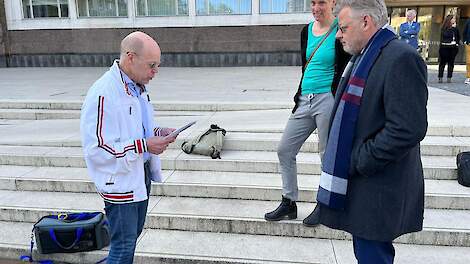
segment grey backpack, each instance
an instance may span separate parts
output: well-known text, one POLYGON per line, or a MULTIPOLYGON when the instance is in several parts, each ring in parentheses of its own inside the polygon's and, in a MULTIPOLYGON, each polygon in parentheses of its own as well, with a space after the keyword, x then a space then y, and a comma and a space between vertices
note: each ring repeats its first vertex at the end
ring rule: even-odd
POLYGON ((209 129, 205 131, 199 135, 195 138, 189 141, 184 141, 181 147, 184 152, 190 154, 192 153, 197 154, 204 155, 212 157, 212 159, 221 158, 220 155, 223 145, 224 137, 227 131, 214 124, 212 124, 209 129))

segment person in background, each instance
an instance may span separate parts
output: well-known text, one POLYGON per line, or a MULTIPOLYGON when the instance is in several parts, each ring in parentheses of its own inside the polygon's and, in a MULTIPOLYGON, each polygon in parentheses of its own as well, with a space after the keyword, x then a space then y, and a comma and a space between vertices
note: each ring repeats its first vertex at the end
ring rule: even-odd
MULTIPOLYGON (((344 52, 341 43, 334 38, 338 29, 337 20, 333 14, 333 9, 335 5, 335 0, 311 0, 311 8, 315 20, 303 27, 300 38, 302 66, 302 75, 297 92, 294 97, 295 105, 287 123, 277 150, 282 178, 282 200, 279 206, 274 210, 265 214, 265 220, 270 221, 278 221, 284 219, 293 219, 297 218, 298 183, 297 176, 296 157, 302 145, 316 128, 318 134, 320 159, 323 154, 328 134, 328 123, 334 99, 334 94, 342 72, 350 56, 344 52)), ((314 211, 303 221, 304 225, 311 226, 318 224, 314 211)))
POLYGON ((416 11, 412 9, 411 9, 406 12, 406 17, 407 21, 401 24, 399 29, 399 33, 400 39, 404 41, 413 47, 413 48, 418 49, 418 37, 420 29, 420 25, 419 23, 415 21, 416 15, 416 11))
POLYGON ((175 129, 158 127, 153 122, 153 108, 145 86, 157 74, 160 63, 161 51, 156 41, 143 32, 133 32, 125 37, 121 43, 120 60, 116 60, 107 72, 91 86, 88 92, 81 111, 80 128, 83 150, 88 172, 105 204, 105 210, 109 223, 111 240, 109 254, 107 260, 107 264, 128 264, 133 263, 136 242, 143 229, 145 221, 150 192, 151 181, 161 181, 161 167, 158 155, 165 151, 169 144, 174 141, 175 137, 166 137, 175 129))
POLYGON ((454 15, 447 15, 443 23, 441 33, 441 37, 439 51, 439 58, 438 81, 440 83, 442 83, 445 65, 447 64, 447 82, 450 83, 452 78, 455 60, 457 54, 460 41, 460 35, 458 30, 456 27, 456 20, 454 15))
POLYGON ((339 0, 337 6, 339 25, 337 36, 341 41, 345 50, 353 56, 345 70, 338 88, 333 109, 328 140, 324 155, 317 197, 320 223, 334 229, 342 230, 352 234, 354 254, 359 264, 389 264, 394 262, 395 251, 392 241, 401 235, 422 230, 424 210, 424 180, 420 149, 420 143, 425 136, 427 129, 427 69, 426 64, 414 48, 399 40, 388 24, 387 9, 384 0, 339 0))
POLYGON ((464 28, 462 36, 463 36, 463 41, 465 45, 466 57, 466 79, 464 83, 470 85, 470 18, 468 18, 464 28))

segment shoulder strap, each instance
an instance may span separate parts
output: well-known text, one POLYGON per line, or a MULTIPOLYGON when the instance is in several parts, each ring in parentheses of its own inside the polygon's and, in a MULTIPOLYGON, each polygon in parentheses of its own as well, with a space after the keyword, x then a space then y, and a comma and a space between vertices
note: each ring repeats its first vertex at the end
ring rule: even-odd
MULTIPOLYGON (((331 26, 327 33, 324 36, 316 47, 313 51, 306 63, 304 67, 304 71, 306 69, 309 63, 313 57, 316 52, 322 44, 331 33, 336 26, 331 26)), ((312 26, 313 28, 313 25, 312 26)))
POLYGON ((187 144, 190 146, 185 152, 189 154, 192 153, 193 150, 196 144, 199 143, 202 137, 210 133, 211 131, 210 127, 209 129, 198 135, 197 137, 190 141, 187 141, 183 142, 182 147, 187 144))

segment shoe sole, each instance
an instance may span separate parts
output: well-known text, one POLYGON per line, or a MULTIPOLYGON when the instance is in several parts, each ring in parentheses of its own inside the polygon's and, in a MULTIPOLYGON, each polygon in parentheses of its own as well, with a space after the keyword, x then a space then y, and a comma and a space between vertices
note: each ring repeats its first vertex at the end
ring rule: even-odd
POLYGON ((318 227, 316 226, 320 225, 320 223, 312 225, 313 224, 307 224, 303 222, 303 226, 308 227, 318 227))
POLYGON ((297 215, 288 215, 278 218, 273 219, 267 218, 265 216, 265 220, 270 222, 274 222, 284 220, 292 220, 297 218, 297 215))

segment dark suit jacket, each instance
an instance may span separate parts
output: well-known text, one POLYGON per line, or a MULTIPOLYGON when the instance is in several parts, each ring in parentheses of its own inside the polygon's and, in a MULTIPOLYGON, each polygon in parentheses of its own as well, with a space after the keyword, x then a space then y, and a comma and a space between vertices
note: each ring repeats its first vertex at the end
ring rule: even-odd
MULTIPOLYGON (((354 235, 365 239, 381 241, 390 241, 403 234, 422 230, 424 207, 424 182, 420 151, 420 142, 427 132, 427 70, 425 64, 414 48, 396 39, 386 45, 377 59, 369 74, 363 94, 353 142, 346 210, 336 211, 320 205, 320 215, 321 223, 332 228, 344 230, 354 235)), ((344 90, 344 82, 340 82, 333 109, 335 113, 344 90)))
MULTIPOLYGON (((351 56, 343 50, 343 46, 339 40, 335 40, 335 56, 334 71, 334 75, 331 90, 334 96, 336 91, 341 75, 349 60, 351 56)), ((305 67, 307 60, 306 56, 306 52, 308 37, 308 32, 309 24, 304 26, 301 32, 301 48, 302 70, 302 76, 299 83, 297 92, 294 97, 295 106, 292 111, 293 114, 298 106, 299 98, 301 94, 301 86, 305 67)), ((332 34, 336 34, 336 30, 330 33, 332 34)))
POLYGON ((462 41, 467 43, 467 45, 470 45, 470 19, 468 19, 464 27, 462 35, 462 41))

